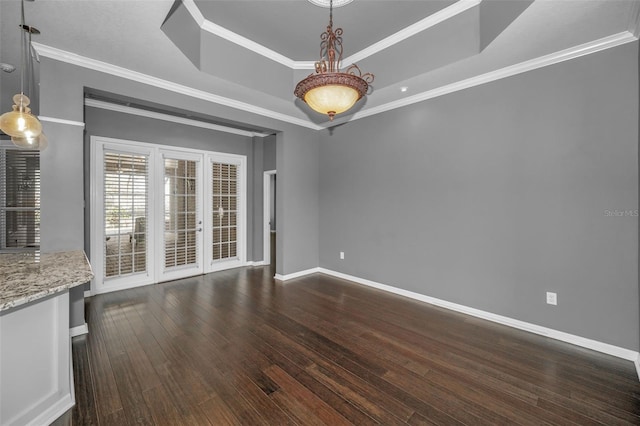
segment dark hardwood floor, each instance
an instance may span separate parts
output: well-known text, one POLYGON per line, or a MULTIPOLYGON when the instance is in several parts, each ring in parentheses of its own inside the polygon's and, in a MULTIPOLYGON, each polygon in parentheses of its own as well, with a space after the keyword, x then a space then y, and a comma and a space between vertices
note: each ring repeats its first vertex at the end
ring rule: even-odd
POLYGON ((589 425, 640 424, 640 384, 632 363, 550 339, 470 317, 338 279, 318 274, 283 283, 273 282, 273 271, 267 267, 240 269, 92 297, 87 303, 89 335, 73 339, 73 353, 77 404, 70 414, 73 425, 101 424, 216 425, 466 424, 589 425))

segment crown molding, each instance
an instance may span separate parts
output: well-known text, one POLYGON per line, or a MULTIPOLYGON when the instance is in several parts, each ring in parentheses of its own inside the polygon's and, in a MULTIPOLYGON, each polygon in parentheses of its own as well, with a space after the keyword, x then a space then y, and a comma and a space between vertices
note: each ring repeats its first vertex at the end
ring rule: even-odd
POLYGON ((594 53, 638 40, 638 38, 628 31, 619 33, 570 48, 499 69, 417 94, 409 97, 359 111, 350 116, 346 116, 323 124, 324 129, 331 127, 406 106, 469 88, 509 77, 526 72, 545 67, 594 53))
POLYGON ((461 0, 403 29, 395 33, 344 59, 342 63, 355 63, 360 61, 400 42, 430 28, 470 9, 479 5, 482 0, 461 0))
MULTIPOLYGON (((296 62, 293 60, 279 53, 260 44, 238 34, 210 21, 206 20, 200 28, 203 30, 227 40, 244 48, 252 51, 292 69, 296 68, 296 62)), ((194 0, 183 0, 186 2, 190 2, 194 0)))
POLYGON ((631 2, 629 16, 629 20, 628 31, 633 34, 636 38, 640 38, 640 2, 636 0, 631 2))
POLYGON ((202 14, 198 7, 193 0, 182 0, 182 3, 192 17, 200 28, 202 28, 207 20, 205 18, 202 14))
MULTIPOLYGON (((135 81, 203 100, 286 122, 315 130, 324 129, 413 104, 522 73, 594 53, 638 40, 636 36, 629 30, 616 34, 506 67, 410 96, 405 98, 362 110, 354 114, 323 123, 318 125, 306 120, 206 92, 144 74, 114 65, 88 58, 38 43, 33 43, 38 53, 42 56, 135 81)), ((79 126, 85 123, 72 122, 79 126)), ((73 123, 63 120, 58 122, 73 123)))
POLYGON ((295 70, 315 70, 315 61, 294 61, 293 68, 295 70))
POLYGON ((265 137, 270 134, 242 130, 231 127, 219 125, 198 120, 186 118, 158 112, 146 110, 94 99, 86 98, 84 102, 85 106, 97 108, 133 115, 191 126, 224 132, 249 137, 265 137))
MULTIPOLYGON (((343 59, 342 63, 354 63, 373 55, 381 51, 466 11, 480 4, 482 0, 460 0, 455 3, 363 49, 348 57, 343 59)), ((315 69, 315 61, 296 61, 256 42, 227 29, 206 19, 199 9, 194 0, 181 0, 184 6, 201 29, 238 45, 292 69, 315 69)))
POLYGON ((53 123, 60 124, 75 126, 84 128, 86 123, 82 122, 76 121, 57 118, 53 117, 43 116, 37 116, 40 121, 53 123))
POLYGON ((173 92, 247 112, 308 128, 318 130, 323 128, 307 120, 274 111, 244 102, 225 97, 145 74, 115 65, 90 58, 49 46, 34 42, 32 44, 39 55, 45 57, 96 71, 105 73, 152 86, 173 92))
POLYGON ((202 30, 223 38, 244 48, 252 51, 274 61, 279 63, 292 69, 303 69, 298 67, 303 65, 297 65, 295 61, 254 41, 240 35, 208 20, 204 17, 198 7, 193 0, 182 0, 182 3, 202 30))

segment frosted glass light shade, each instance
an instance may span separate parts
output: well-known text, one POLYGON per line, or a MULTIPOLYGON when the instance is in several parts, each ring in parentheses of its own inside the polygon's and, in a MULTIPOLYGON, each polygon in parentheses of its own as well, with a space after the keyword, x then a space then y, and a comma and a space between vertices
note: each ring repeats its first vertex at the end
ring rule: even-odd
POLYGON ((13 98, 14 103, 12 111, 5 113, 0 116, 0 130, 12 137, 23 138, 34 138, 40 135, 42 131, 42 127, 40 122, 34 116, 30 114, 30 108, 28 108, 30 101, 28 97, 23 94, 16 94, 13 98))
POLYGON ((11 140, 15 146, 23 149, 36 150, 43 151, 48 145, 48 139, 43 131, 40 135, 32 138, 26 137, 12 137, 11 140))
POLYGON ((358 91, 351 87, 342 85, 331 84, 314 88, 308 91, 304 97, 305 102, 314 110, 320 113, 332 116, 348 110, 359 100, 360 96, 358 91))

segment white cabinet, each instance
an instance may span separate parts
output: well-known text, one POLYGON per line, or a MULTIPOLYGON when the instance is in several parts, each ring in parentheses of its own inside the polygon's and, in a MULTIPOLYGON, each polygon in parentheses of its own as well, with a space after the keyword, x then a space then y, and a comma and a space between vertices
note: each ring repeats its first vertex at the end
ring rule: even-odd
POLYGON ((36 425, 40 426, 49 424, 74 405, 74 400, 69 329, 69 291, 65 290, 47 297, 0 312, 0 425, 36 425))

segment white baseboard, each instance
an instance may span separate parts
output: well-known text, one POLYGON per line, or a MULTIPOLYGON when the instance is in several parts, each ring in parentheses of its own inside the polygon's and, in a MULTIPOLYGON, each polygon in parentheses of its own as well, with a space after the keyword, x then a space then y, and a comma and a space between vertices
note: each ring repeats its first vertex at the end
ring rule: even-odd
POLYGON ((85 290, 84 293, 84 298, 88 298, 92 296, 91 291, 89 290, 85 290))
POLYGON ((62 396, 62 398, 58 400, 47 409, 29 423, 31 425, 47 425, 51 424, 75 405, 75 401, 71 394, 67 394, 62 396))
MULTIPOLYGON (((488 312, 438 299, 421 294, 334 271, 323 268, 318 268, 312 272, 318 272, 339 278, 347 280, 396 294, 462 313, 522 330, 541 335, 603 353, 634 362, 640 380, 640 354, 636 351, 623 348, 579 336, 548 328, 488 312)), ((292 275, 298 275, 303 272, 310 273, 306 271, 292 275)))
POLYGON ((87 323, 85 321, 85 323, 79 326, 74 327, 70 328, 70 337, 74 337, 79 336, 84 334, 88 334, 88 332, 89 332, 87 323))
POLYGON ((263 261, 248 261, 246 262, 246 266, 264 266, 268 264, 266 261, 262 260, 263 261))
POLYGON ((301 277, 315 273, 320 272, 322 268, 315 267, 317 268, 313 268, 285 275, 277 274, 273 278, 279 281, 285 281, 301 277))

